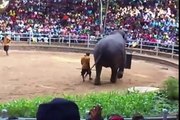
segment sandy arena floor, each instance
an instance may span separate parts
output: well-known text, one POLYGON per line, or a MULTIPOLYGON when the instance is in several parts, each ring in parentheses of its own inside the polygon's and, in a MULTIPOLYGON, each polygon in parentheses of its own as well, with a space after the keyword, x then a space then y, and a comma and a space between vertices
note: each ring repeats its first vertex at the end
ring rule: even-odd
MULTIPOLYGON (((140 60, 132 60, 132 69, 128 70, 126 68, 123 79, 118 80, 116 84, 111 84, 109 81, 111 72, 109 68, 103 68, 101 80, 103 85, 99 86, 94 86, 92 81, 87 80, 83 84, 80 74, 81 69, 80 58, 85 54, 73 53, 51 52, 29 51, 10 51, 10 56, 5 56, 4 52, 0 51, 0 100, 1 102, 19 98, 29 98, 41 95, 55 95, 64 93, 77 94, 100 91, 121 90, 133 86, 160 86, 163 81, 169 76, 173 76, 178 78, 178 70, 167 66, 163 65, 156 64, 140 60)), ((95 70, 93 67, 92 73, 93 79, 95 75, 95 70)), ((94 62, 93 57, 91 54, 91 66, 94 62)))

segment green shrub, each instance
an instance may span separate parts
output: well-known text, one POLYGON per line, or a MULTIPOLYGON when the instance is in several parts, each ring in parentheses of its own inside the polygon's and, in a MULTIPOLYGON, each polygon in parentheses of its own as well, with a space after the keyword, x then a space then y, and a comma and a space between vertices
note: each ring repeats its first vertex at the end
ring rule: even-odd
POLYGON ((163 108, 167 108, 169 110, 173 112, 175 111, 176 112, 178 107, 177 103, 166 102, 166 100, 158 99, 160 98, 156 99, 155 100, 156 94, 152 93, 131 93, 111 92, 105 92, 101 93, 94 93, 83 95, 69 95, 57 96, 41 97, 35 98, 30 100, 26 99, 15 100, 7 103, 0 104, 0 111, 4 108, 8 110, 9 115, 13 116, 26 117, 35 117, 39 104, 51 101, 54 97, 59 97, 74 101, 76 102, 79 108, 81 116, 83 119, 85 116, 86 110, 90 110, 93 106, 99 104, 103 107, 103 111, 102 112, 104 117, 108 116, 111 114, 120 114, 124 116, 125 117, 130 117, 134 114, 138 112, 144 115, 145 116, 160 115, 162 111, 163 108))
POLYGON ((178 80, 175 78, 171 76, 172 77, 170 77, 165 81, 164 81, 162 90, 160 91, 165 94, 168 99, 175 100, 179 100, 179 87, 178 80))
POLYGON ((6 103, 0 103, 0 111, 3 109, 7 109, 9 114, 9 115, 13 116, 22 117, 35 117, 39 104, 48 102, 52 100, 53 98, 58 97, 63 98, 74 101, 78 105, 81 116, 83 119, 85 116, 86 110, 90 110, 93 106, 99 104, 103 107, 103 111, 102 112, 104 117, 108 116, 111 114, 119 114, 124 116, 125 117, 132 117, 132 115, 138 112, 139 113, 143 114, 143 116, 158 116, 162 113, 162 109, 167 109, 171 113, 176 113, 178 110, 179 106, 178 101, 173 101, 167 98, 175 99, 179 98, 178 93, 178 88, 179 88, 177 79, 173 78, 175 77, 171 77, 166 81, 164 82, 164 86, 161 92, 155 93, 125 93, 113 91, 113 92, 94 93, 83 95, 74 95, 52 96, 43 96, 32 99, 24 99, 16 100, 6 103))

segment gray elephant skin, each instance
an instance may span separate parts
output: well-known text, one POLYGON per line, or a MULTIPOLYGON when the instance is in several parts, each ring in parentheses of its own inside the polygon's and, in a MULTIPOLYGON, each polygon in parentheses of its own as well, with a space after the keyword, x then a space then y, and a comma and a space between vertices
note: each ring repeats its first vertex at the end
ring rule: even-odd
MULTIPOLYGON (((100 79, 102 68, 103 67, 110 67, 111 69, 111 76, 110 81, 111 83, 115 83, 117 79, 118 78, 122 78, 123 76, 124 68, 125 68, 127 63, 126 62, 126 53, 125 49, 126 39, 126 35, 124 31, 116 31, 101 39, 96 45, 93 52, 95 64, 96 72, 95 83, 93 84, 98 85, 100 85, 101 84, 100 79)), ((127 68, 130 69, 131 64, 131 54, 129 58, 130 58, 128 61, 129 61, 128 66, 127 68)))

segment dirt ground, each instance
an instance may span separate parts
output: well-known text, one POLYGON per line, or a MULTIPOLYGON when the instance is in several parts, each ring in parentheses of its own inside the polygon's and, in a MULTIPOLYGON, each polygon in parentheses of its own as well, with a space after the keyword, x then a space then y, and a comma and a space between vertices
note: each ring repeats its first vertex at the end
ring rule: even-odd
MULTIPOLYGON (((152 86, 159 87, 165 79, 169 76, 173 76, 179 78, 177 69, 173 68, 163 65, 152 63, 140 60, 132 60, 132 69, 126 69, 124 73, 124 77, 118 80, 116 84, 113 84, 109 82, 111 72, 109 68, 103 68, 102 73, 101 79, 102 85, 98 86, 93 85, 93 81, 86 80, 83 84, 80 74, 81 69, 80 58, 85 54, 75 53, 51 52, 29 51, 10 51, 10 56, 5 56, 5 52, 0 52, 0 102, 21 98, 30 98, 38 96, 47 95, 57 95, 65 93, 70 94, 82 94, 92 92, 106 91, 117 90, 123 90, 133 86, 152 86)), ((92 77, 95 78, 95 70, 93 67, 92 73, 92 77)), ((93 57, 91 54, 91 66, 94 62, 93 57)))

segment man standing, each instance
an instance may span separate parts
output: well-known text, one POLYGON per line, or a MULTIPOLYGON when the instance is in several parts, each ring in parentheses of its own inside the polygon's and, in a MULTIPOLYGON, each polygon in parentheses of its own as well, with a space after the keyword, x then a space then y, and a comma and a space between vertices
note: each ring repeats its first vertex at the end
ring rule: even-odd
POLYGON ((11 44, 11 40, 10 36, 6 35, 8 36, 3 37, 2 39, 2 43, 4 50, 5 51, 7 56, 10 54, 8 53, 9 47, 10 42, 11 44))
POLYGON ((89 80, 92 80, 91 75, 90 61, 90 56, 89 58, 90 54, 91 53, 87 53, 81 58, 81 62, 82 68, 81 75, 84 83, 86 75, 89 75, 89 80))

